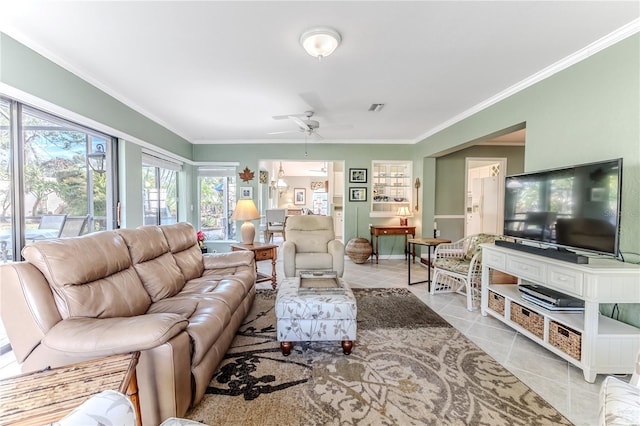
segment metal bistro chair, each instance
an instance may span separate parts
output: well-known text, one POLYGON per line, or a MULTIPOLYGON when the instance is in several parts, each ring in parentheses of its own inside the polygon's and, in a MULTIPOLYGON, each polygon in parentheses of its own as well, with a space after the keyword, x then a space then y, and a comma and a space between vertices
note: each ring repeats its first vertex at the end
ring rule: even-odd
POLYGON ((87 233, 87 227, 89 215, 84 216, 68 216, 65 221, 63 227, 61 231, 60 237, 70 237, 79 236, 87 233))
POLYGON ((264 239, 265 243, 269 243, 274 235, 272 234, 278 233, 282 234, 283 240, 285 239, 285 229, 286 213, 286 209, 266 209, 266 226, 264 232, 264 239))
POLYGON ((467 237, 450 244, 441 244, 437 246, 432 257, 434 272, 431 290, 431 294, 455 292, 467 296, 467 310, 472 311, 476 303, 480 300, 482 267, 481 262, 481 249, 480 244, 491 243, 502 237, 491 234, 475 234, 467 237))

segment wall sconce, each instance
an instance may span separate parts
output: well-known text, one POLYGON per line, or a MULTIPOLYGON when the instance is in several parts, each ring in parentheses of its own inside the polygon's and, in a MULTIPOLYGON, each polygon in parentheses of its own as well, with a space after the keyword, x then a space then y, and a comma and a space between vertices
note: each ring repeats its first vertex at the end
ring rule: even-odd
POLYGON ((105 148, 103 144, 97 144, 95 150, 91 153, 87 155, 87 162, 91 169, 96 172, 101 174, 105 172, 105 168, 106 156, 105 148))

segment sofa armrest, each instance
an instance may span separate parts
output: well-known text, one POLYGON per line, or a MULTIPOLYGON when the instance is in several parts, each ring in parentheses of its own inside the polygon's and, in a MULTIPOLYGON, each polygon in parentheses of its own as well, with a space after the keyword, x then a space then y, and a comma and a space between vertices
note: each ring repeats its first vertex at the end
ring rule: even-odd
POLYGON ((92 356, 97 357, 135 351, 147 350, 163 344, 187 328, 188 322, 184 316, 170 313, 158 313, 131 317, 106 318, 102 319, 88 318, 75 318, 61 321, 51 328, 42 340, 42 344, 50 349, 75 355, 92 356))
POLYGON ((254 259, 254 254, 250 251, 235 251, 237 252, 206 254, 202 256, 205 270, 245 266, 249 266, 253 265, 254 259))

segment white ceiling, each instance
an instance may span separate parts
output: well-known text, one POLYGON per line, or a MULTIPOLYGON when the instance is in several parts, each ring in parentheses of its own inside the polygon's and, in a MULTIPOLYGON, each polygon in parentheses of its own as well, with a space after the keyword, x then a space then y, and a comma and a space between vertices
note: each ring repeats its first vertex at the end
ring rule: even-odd
POLYGON ((166 1, 1 1, 0 29, 194 143, 300 141, 302 134, 271 135, 267 133, 298 128, 291 120, 272 120, 272 116, 313 110, 325 142, 415 142, 471 112, 528 83, 538 73, 561 68, 565 58, 584 57, 584 53, 638 31, 640 11, 639 1, 399 1, 284 1, 280 2, 166 1), (343 41, 334 54, 320 62, 305 53, 299 43, 299 35, 312 26, 328 25, 340 31, 343 41), (371 103, 385 103, 383 111, 376 113, 367 111, 371 103), (337 125, 352 125, 349 130, 337 125))

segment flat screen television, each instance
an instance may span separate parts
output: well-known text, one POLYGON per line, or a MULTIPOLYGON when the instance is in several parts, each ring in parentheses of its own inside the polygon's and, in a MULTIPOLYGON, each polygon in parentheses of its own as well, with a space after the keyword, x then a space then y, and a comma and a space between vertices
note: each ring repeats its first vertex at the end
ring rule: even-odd
POLYGON ((621 200, 622 170, 622 159, 610 160, 536 172, 507 176, 505 183, 504 235, 518 239, 541 242, 563 249, 592 252, 606 255, 619 256, 619 224, 621 200))

